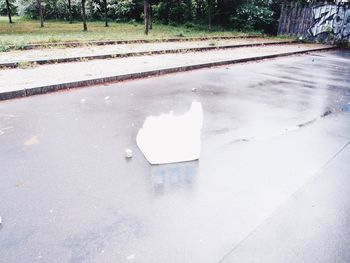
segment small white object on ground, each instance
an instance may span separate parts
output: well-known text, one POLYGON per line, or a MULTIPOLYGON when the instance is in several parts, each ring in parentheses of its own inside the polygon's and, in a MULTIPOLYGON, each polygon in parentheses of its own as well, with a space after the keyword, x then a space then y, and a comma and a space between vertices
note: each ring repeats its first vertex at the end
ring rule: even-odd
POLYGON ((106 101, 110 100, 110 98, 111 97, 107 96, 105 98, 106 101))
POLYGON ((125 157, 128 158, 132 158, 132 150, 127 148, 126 150, 125 148, 125 157))
POLYGON ((80 101, 81 103, 85 103, 86 100, 85 99, 81 99, 80 101))
POLYGON ((135 258, 135 254, 134 256, 133 254, 126 257, 127 260, 131 260, 135 258))
POLYGON ((190 110, 184 114, 176 116, 172 112, 158 116, 151 116, 147 117, 142 128, 139 131, 136 138, 137 144, 140 149, 148 161, 152 164, 161 164, 181 162, 190 161, 199 159, 201 146, 201 131, 203 120, 203 112, 201 103, 193 101, 190 110))
POLYGON ((197 92, 197 89, 196 88, 192 88, 192 92, 197 92))
POLYGON ((2 217, 0 215, 0 226, 2 223, 2 217))

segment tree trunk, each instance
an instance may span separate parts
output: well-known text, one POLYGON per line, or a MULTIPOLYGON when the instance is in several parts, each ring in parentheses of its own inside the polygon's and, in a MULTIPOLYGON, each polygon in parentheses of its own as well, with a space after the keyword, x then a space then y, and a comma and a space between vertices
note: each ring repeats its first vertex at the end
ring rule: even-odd
POLYGON ((166 5, 165 10, 166 8, 165 13, 166 11, 165 18, 165 23, 168 24, 169 24, 169 20, 170 8, 170 0, 166 0, 166 5))
POLYGON ((210 0, 208 2, 208 30, 211 31, 212 27, 212 5, 210 0))
POLYGON ((152 30, 153 28, 152 16, 153 14, 152 10, 152 6, 150 2, 149 4, 148 15, 149 25, 149 29, 152 30))
POLYGON ((38 7, 40 20, 40 27, 44 27, 44 23, 43 12, 42 7, 41 0, 37 0, 38 7))
POLYGON ((71 0, 68 0, 68 4, 69 18, 69 23, 72 24, 73 22, 72 12, 71 7, 71 0))
POLYGON ((9 19, 9 23, 14 23, 12 22, 11 13, 11 9, 10 5, 9 0, 6 0, 6 4, 8 17, 9 19))
POLYGON ((85 6, 86 0, 82 0, 82 10, 83 26, 83 30, 85 31, 89 30, 87 28, 87 19, 85 6))
POLYGON ((144 32, 147 36, 148 35, 149 27, 149 17, 148 12, 149 6, 149 2, 148 0, 144 0, 144 32))
POLYGON ((105 11, 104 9, 105 13, 105 27, 108 27, 108 13, 107 0, 104 0, 104 7, 105 11))
POLYGON ((192 13, 192 0, 187 0, 187 4, 186 2, 187 8, 187 14, 188 12, 187 20, 192 21, 193 18, 192 13))

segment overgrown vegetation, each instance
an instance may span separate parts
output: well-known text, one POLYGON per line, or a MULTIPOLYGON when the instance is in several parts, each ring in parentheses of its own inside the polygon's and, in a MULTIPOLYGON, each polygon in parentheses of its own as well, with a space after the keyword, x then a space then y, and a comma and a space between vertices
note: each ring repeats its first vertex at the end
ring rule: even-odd
POLYGON ((8 51, 8 45, 14 45, 20 49, 24 48, 25 44, 32 43, 42 43, 68 41, 81 41, 111 39, 157 38, 172 37, 187 37, 213 35, 236 35, 240 32, 245 33, 263 33, 272 34, 276 32, 281 0, 190 0, 107 0, 107 10, 105 4, 105 0, 0 0, 0 14, 4 16, 0 18, 0 51, 8 51), (82 2, 86 2, 85 7, 88 20, 88 32, 82 32, 82 2), (142 23, 145 10, 149 10, 146 17, 152 20, 147 22, 151 30, 146 37, 143 32, 148 33, 142 23), (10 15, 7 19, 8 10, 9 9, 14 23, 8 23, 10 15), (42 28, 39 22, 40 12, 42 16, 42 28), (148 9, 145 8, 147 3, 148 9))
POLYGON ((40 28, 37 20, 28 19, 17 17, 13 17, 14 23, 9 25, 6 17, 0 17, 0 51, 8 51, 8 45, 15 45, 19 49, 23 49, 24 45, 30 43, 42 43, 68 41, 86 41, 95 40, 118 39, 142 39, 147 38, 152 39, 156 38, 210 36, 229 36, 253 34, 258 34, 258 32, 250 31, 244 32, 240 32, 233 30, 226 30, 224 27, 214 26, 210 33, 205 25, 194 24, 190 28, 184 25, 176 26, 160 24, 155 24, 147 37, 143 32, 143 25, 138 22, 126 23, 118 22, 110 22, 109 27, 104 27, 103 21, 94 21, 89 23, 89 31, 83 33, 80 21, 76 21, 72 24, 56 20, 47 20, 44 28, 40 28))
MULTIPOLYGON (((277 22, 275 18, 278 14, 280 8, 275 8, 276 3, 279 7, 281 0, 180 0, 149 0, 152 10, 152 19, 159 23, 168 24, 173 26, 186 24, 190 27, 195 24, 210 24, 243 31, 247 29, 252 30, 260 30, 269 31, 266 33, 273 33, 273 24, 277 22)), ((135 23, 142 21, 144 10, 144 0, 107 0, 107 15, 108 19, 114 21, 135 23)), ((51 19, 70 20, 70 17, 75 20, 81 20, 82 8, 82 0, 41 0, 44 19, 51 19)), ((11 4, 11 12, 25 18, 37 19, 39 15, 38 0, 9 0, 11 4)), ((105 7, 104 0, 86 0, 86 13, 89 20, 101 20, 105 18, 105 7)), ((5 0, 0 0, 0 14, 5 15, 6 11, 5 0)))

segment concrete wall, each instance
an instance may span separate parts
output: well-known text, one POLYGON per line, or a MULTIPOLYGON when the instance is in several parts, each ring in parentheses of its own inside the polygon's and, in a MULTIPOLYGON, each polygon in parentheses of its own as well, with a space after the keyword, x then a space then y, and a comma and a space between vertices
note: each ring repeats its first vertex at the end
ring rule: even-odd
POLYGON ((340 43, 350 43, 350 6, 346 4, 322 3, 303 5, 299 3, 285 3, 282 7, 279 25, 279 29, 278 33, 281 35, 287 35, 294 36, 314 41, 327 43, 331 42, 340 43))

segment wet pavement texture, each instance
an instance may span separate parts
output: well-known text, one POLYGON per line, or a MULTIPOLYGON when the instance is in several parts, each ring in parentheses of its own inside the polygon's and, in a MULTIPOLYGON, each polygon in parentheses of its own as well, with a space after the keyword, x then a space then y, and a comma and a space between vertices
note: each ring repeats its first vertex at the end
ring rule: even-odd
POLYGON ((181 73, 154 78, 117 83, 9 101, 0 102, 0 214, 2 221, 0 228, 0 262, 348 262, 350 242, 349 222, 350 218, 349 194, 350 180, 349 150, 350 132, 350 51, 331 51, 260 62, 181 73), (202 149, 199 161, 176 164, 151 166, 136 146, 136 135, 147 116, 167 113, 172 109, 176 115, 187 112, 193 100, 200 101, 203 107, 202 149), (126 148, 133 150, 133 158, 128 160, 124 158, 126 148))

